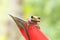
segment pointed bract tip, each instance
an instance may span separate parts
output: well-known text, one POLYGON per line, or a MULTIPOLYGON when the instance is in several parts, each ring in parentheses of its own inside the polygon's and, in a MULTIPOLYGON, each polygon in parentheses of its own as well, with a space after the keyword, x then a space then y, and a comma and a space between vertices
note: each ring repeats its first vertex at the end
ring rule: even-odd
POLYGON ((15 18, 10 14, 8 15, 13 18, 15 18))

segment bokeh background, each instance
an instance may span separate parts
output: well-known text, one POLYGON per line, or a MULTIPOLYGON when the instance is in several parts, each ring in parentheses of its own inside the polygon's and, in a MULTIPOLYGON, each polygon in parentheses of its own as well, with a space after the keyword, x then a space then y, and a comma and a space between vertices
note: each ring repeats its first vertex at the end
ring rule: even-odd
POLYGON ((30 17, 31 15, 34 15, 34 16, 40 16, 42 18, 40 19, 40 27, 41 29, 46 35, 50 40, 60 40, 60 0, 19 0, 17 1, 17 0, 12 0, 10 1, 10 0, 0 0, 0 40, 17 40, 18 39, 18 40, 24 40, 24 39, 23 37, 22 34, 20 34, 18 29, 16 25, 13 21, 14 20, 10 19, 10 17, 8 17, 8 14, 12 14, 14 15, 20 17, 24 19, 27 20, 28 17, 30 17), (16 34, 19 34, 15 37, 16 34), (16 5, 19 5, 19 6, 16 6, 16 5), (11 24, 11 23, 14 23, 14 24, 11 24), (19 10, 20 7, 20 10, 19 10), (13 26, 10 25, 13 25, 13 26), (12 22, 11 21, 12 21, 12 22), (8 24, 9 23, 9 24, 8 24), (8 25, 8 26, 7 26, 8 25), (13 27, 14 26, 14 27, 13 27), (11 28, 10 28, 11 27, 11 28), (9 29, 10 29, 10 30, 9 29), (9 31, 8 30, 9 30, 9 31), (13 36, 13 37, 12 37, 13 36))

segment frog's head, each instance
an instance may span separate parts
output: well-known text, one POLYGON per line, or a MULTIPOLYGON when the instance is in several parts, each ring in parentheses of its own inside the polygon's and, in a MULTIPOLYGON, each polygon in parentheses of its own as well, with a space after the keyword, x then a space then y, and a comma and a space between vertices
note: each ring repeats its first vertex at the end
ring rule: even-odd
POLYGON ((40 17, 36 16, 31 16, 31 21, 34 22, 40 22, 40 17))

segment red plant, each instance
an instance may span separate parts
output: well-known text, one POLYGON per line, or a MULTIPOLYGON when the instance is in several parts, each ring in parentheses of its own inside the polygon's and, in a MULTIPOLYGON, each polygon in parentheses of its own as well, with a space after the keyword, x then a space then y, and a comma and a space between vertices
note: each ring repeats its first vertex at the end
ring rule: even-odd
POLYGON ((24 36, 26 40, 48 40, 48 39, 41 31, 38 27, 33 24, 29 25, 28 24, 28 23, 23 20, 20 19, 16 17, 14 17, 11 15, 10 15, 14 20, 18 26, 17 27, 19 28, 19 32, 20 30, 23 36, 24 36))
POLYGON ((32 25, 29 26, 28 32, 30 36, 30 40, 48 40, 48 38, 43 34, 39 28, 36 27, 38 26, 36 26, 32 24, 32 25))

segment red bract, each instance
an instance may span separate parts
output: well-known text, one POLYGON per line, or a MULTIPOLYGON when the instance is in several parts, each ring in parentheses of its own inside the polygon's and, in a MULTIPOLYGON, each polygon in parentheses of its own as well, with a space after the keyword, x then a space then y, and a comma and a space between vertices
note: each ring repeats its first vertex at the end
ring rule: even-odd
POLYGON ((38 27, 39 26, 33 25, 35 24, 31 24, 27 25, 29 24, 23 20, 20 19, 16 17, 14 17, 11 15, 10 15, 14 20, 16 22, 18 29, 19 27, 19 32, 20 30, 23 36, 24 36, 26 40, 48 40, 48 39, 41 31, 38 27))
POLYGON ((30 36, 30 40, 48 40, 48 38, 43 34, 39 28, 36 27, 38 26, 36 26, 32 24, 31 26, 30 24, 28 31, 30 36))
MULTIPOLYGON (((41 31, 38 27, 32 24, 32 25, 30 25, 28 26, 28 33, 30 37, 30 40, 48 40, 48 39, 41 31)), ((24 29, 21 28, 19 28, 21 32, 25 38, 26 40, 28 40, 27 34, 25 32, 24 29)), ((27 26, 27 25, 26 25, 27 26)), ((27 28, 27 27, 26 28, 27 28)))
MULTIPOLYGON (((30 39, 26 33, 23 28, 18 27, 19 29, 19 30, 25 38, 27 40, 29 40, 30 39)), ((27 24, 25 24, 26 28, 27 28, 27 24)), ((27 30, 28 30, 29 29, 27 29, 27 30)))
POLYGON ((19 28, 20 31, 25 38, 27 40, 28 40, 28 36, 27 35, 23 29, 24 28, 19 28))

